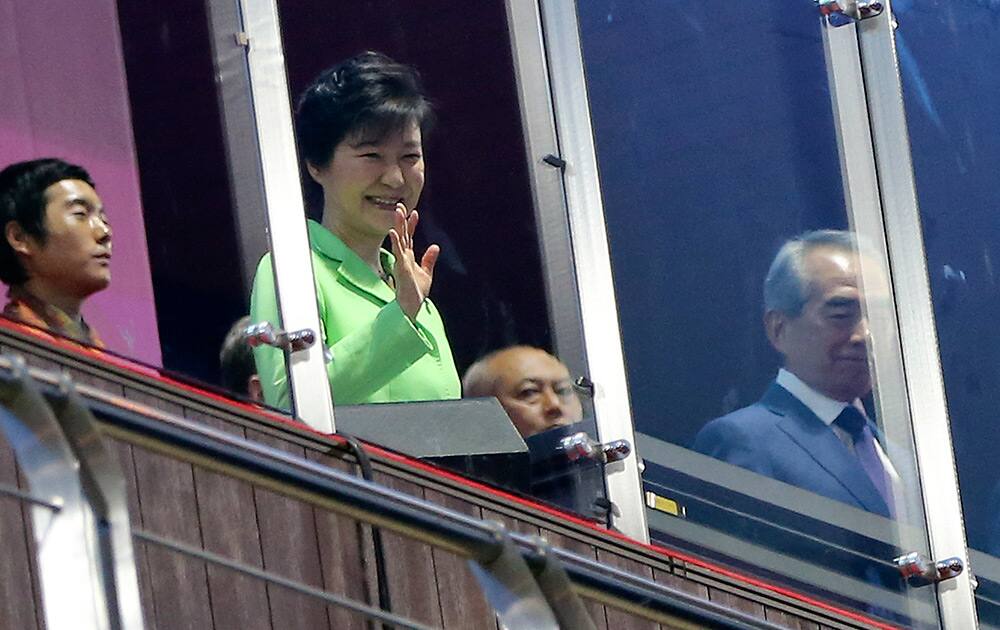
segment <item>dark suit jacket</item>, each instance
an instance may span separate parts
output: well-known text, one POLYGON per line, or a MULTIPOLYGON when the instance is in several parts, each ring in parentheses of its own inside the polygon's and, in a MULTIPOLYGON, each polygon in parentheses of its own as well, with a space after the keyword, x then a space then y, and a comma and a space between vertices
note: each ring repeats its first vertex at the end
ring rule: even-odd
MULTIPOLYGON (((760 401, 710 422, 696 435, 693 450, 847 504, 884 516, 889 517, 888 508, 857 459, 840 440, 831 428, 826 425, 801 402, 785 389, 773 382, 760 401)), ((869 423, 874 435, 879 435, 875 426, 869 423)))

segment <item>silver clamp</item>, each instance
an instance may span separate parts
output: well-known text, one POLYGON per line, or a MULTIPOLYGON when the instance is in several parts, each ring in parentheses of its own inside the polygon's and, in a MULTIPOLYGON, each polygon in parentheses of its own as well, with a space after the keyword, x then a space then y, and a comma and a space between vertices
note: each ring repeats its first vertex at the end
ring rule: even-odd
POLYGON ((261 322, 247 327, 244 331, 244 338, 251 347, 257 347, 263 345, 271 346, 291 352, 304 350, 312 346, 316 340, 316 333, 310 329, 306 329, 295 331, 285 331, 267 322, 261 322))
POLYGON ((910 586, 918 587, 933 584, 956 577, 963 572, 965 566, 961 558, 954 557, 935 562, 931 561, 917 551, 893 559, 901 574, 907 581, 910 586))
POLYGON ((631 452, 631 444, 626 440, 617 440, 602 444, 594 440, 583 431, 560 439, 556 452, 563 452, 570 461, 576 461, 582 459, 593 459, 605 464, 625 459, 631 452))
POLYGON ((820 13, 826 17, 829 24, 834 27, 840 27, 861 20, 876 17, 884 11, 884 4, 879 0, 815 0, 820 13))

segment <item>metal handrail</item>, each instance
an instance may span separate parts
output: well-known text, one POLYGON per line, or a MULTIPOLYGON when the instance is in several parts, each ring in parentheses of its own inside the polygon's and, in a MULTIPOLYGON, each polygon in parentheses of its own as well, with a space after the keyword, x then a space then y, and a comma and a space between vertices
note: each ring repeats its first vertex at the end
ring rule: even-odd
MULTIPOLYGON (((496 578, 511 577, 510 584, 523 585, 527 576, 527 591, 502 593, 502 597, 521 601, 507 611, 514 616, 533 606, 537 617, 525 616, 521 620, 548 619, 547 627, 555 627, 554 615, 563 626, 583 610, 579 607, 559 605, 550 610, 546 600, 557 601, 582 593, 590 598, 652 620, 671 623, 677 627, 722 628, 775 628, 779 626, 560 549, 550 548, 543 539, 510 533, 499 523, 475 519, 289 453, 135 403, 82 384, 75 388, 106 434, 168 456, 256 484, 291 497, 403 535, 474 561, 473 572, 486 571, 496 578)), ((29 375, 43 386, 39 388, 53 408, 66 406, 67 377, 32 368, 29 375)), ((326 599, 334 595, 249 567, 258 577, 287 586, 326 599)), ((174 547, 183 544, 145 532, 138 533, 146 542, 174 547)), ((330 599, 329 603, 344 604, 362 614, 379 615, 358 604, 346 604, 330 599)), ((5 357, 0 357, 0 377, 15 365, 5 357)), ((228 566, 233 561, 215 556, 201 558, 228 566)), ((202 557, 207 551, 183 548, 174 550, 202 557)))
MULTIPOLYGON (((506 532, 500 523, 479 520, 264 445, 154 410, 147 416, 115 406, 108 401, 91 401, 91 410, 111 435, 216 471, 257 483, 284 494, 402 534, 414 539, 480 562, 489 562, 499 557, 505 534, 516 542, 525 561, 534 568, 543 566, 546 555, 536 539, 506 532)), ((555 552, 576 587, 586 590, 589 597, 656 621, 683 622, 711 628, 778 628, 773 624, 562 550, 555 552)))

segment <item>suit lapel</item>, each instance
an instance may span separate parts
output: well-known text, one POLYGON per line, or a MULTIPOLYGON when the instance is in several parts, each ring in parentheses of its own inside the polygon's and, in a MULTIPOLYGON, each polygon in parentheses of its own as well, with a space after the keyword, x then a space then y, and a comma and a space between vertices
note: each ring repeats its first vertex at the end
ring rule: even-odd
POLYGON ((826 425, 800 401, 774 382, 762 398, 761 404, 782 417, 777 426, 804 450, 805 454, 836 479, 855 500, 868 511, 888 516, 888 508, 857 459, 840 440, 831 428, 826 425))
MULTIPOLYGON (((367 294, 384 305, 395 299, 395 293, 386 283, 337 237, 318 223, 310 220, 308 226, 310 241, 315 251, 330 261, 342 280, 360 292, 367 294)), ((391 255, 382 251, 383 266, 391 270, 394 261, 391 255)))

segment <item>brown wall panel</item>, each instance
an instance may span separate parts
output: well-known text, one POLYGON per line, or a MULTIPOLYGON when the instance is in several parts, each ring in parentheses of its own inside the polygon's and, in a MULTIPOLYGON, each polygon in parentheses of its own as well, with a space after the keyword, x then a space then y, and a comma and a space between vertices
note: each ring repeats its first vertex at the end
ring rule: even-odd
MULTIPOLYGON (((116 440, 108 440, 108 445, 116 457, 126 481, 126 490, 130 524, 133 528, 142 529, 143 525, 138 495, 138 487, 132 445, 116 440)), ((133 540, 136 561, 144 623, 147 629, 156 629, 155 601, 153 595, 150 569, 146 545, 133 540)))
MULTIPOLYGON (((465 630, 479 630, 496 627, 496 617, 466 559, 440 549, 432 549, 444 628, 448 629, 465 630)), ((480 520, 482 516, 480 507, 468 502, 428 488, 425 492, 426 500, 480 520)))
POLYGON ((763 604, 761 604, 752 600, 718 588, 710 587, 709 594, 711 601, 731 609, 735 609, 761 619, 765 617, 763 604))
MULTIPOLYGON (((388 580, 394 612, 435 627, 442 627, 443 621, 438 596, 433 554, 429 546, 387 531, 383 531, 383 538, 387 563, 388 580)), ((376 472, 375 481, 403 493, 418 496, 422 495, 422 489, 416 484, 376 472)))
MULTIPOLYGON (((377 590, 370 527, 350 518, 325 510, 317 509, 315 515, 325 591, 346 597, 352 600, 377 607, 377 590)), ((366 630, 368 626, 365 618, 342 607, 328 606, 328 613, 331 628, 338 630, 366 630)), ((329 456, 309 451, 306 456, 318 463, 349 474, 354 474, 354 467, 342 461, 329 456)))
MULTIPOLYGON (((262 488, 255 488, 258 523, 265 570, 316 588, 323 588, 323 574, 320 562, 320 548, 317 536, 315 510, 310 506, 262 488)), ((267 586, 270 607, 271 621, 274 628, 307 628, 311 630, 330 627, 325 604, 319 601, 274 585, 267 586)), ((298 456, 304 456, 304 449, 283 442, 261 433, 247 430, 247 438, 298 456)))
MULTIPOLYGON (((653 580, 653 572, 651 567, 599 548, 597 552, 597 559, 601 564, 623 570, 647 579, 653 580)), ((607 607, 606 610, 608 627, 616 629, 621 628, 627 628, 631 630, 657 630, 660 626, 654 622, 640 618, 612 607, 607 607)))
MULTIPOLYGON (((205 550, 256 568, 264 568, 253 487, 249 483, 196 467, 194 471, 199 517, 205 550)), ((212 606, 214 630, 271 630, 266 584, 260 579, 238 573, 227 568, 208 565, 208 583, 212 606)), ((221 430, 231 430, 231 425, 188 410, 187 417, 221 430)))
POLYGON ((786 612, 774 609, 775 608, 765 607, 765 617, 770 622, 792 630, 819 630, 819 624, 815 622, 799 618, 786 612))
MULTIPOLYGON (((566 550, 586 558, 597 560, 597 549, 586 542, 565 536, 561 534, 543 529, 540 535, 552 545, 566 550)), ((584 598, 584 604, 598 630, 606 630, 613 627, 608 622, 608 611, 605 606, 593 600, 584 598)))
MULTIPOLYGON (((4 496, 0 498, 0 540, 3 544, 3 560, 0 564, 0 628, 39 628, 44 626, 43 614, 36 598, 37 582, 31 557, 34 553, 34 545, 28 544, 33 537, 30 520, 30 508, 17 498, 4 496)), ((0 483, 14 487, 20 485, 14 454, 4 437, 0 435, 0 483)))

